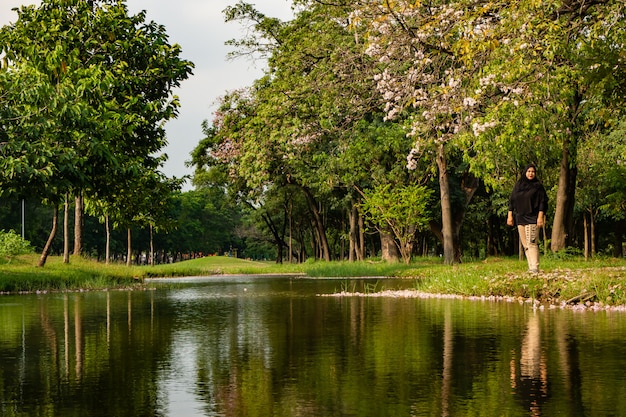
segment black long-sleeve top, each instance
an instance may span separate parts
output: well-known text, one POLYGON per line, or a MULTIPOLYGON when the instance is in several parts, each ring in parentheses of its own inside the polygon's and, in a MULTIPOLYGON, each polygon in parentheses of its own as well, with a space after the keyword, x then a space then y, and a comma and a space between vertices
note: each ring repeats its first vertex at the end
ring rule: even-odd
POLYGON ((542 184, 537 179, 529 180, 523 177, 515 185, 509 200, 509 211, 515 212, 515 220, 518 225, 536 224, 539 212, 547 213, 548 207, 548 197, 542 184))

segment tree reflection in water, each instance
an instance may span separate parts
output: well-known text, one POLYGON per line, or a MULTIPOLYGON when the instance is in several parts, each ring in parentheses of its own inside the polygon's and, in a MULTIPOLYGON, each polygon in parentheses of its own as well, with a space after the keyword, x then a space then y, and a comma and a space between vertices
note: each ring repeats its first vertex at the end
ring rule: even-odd
POLYGON ((102 292, 0 297, 0 413, 3 417, 102 416, 300 416, 497 415, 521 416, 582 415, 619 415, 626 407, 626 345, 626 315, 536 310, 527 305, 456 300, 358 297, 318 297, 337 290, 337 281, 270 279, 240 281, 226 278, 157 291, 102 292))

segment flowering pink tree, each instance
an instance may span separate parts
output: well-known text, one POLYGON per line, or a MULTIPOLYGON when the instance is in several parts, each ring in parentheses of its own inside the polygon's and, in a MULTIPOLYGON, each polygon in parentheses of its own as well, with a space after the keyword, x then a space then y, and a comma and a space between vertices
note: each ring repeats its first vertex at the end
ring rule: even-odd
POLYGON ((520 0, 511 3, 499 13, 497 43, 487 67, 510 93, 501 96, 488 107, 482 117, 483 126, 491 122, 495 128, 485 131, 472 142, 465 142, 473 157, 472 165, 475 170, 485 173, 483 177, 489 186, 497 188, 503 186, 502 178, 515 178, 515 172, 528 162, 534 162, 543 167, 543 179, 556 186, 551 204, 554 208, 551 236, 551 249, 558 252, 572 242, 576 188, 588 186, 577 178, 580 168, 590 161, 578 157, 579 148, 599 133, 615 130, 624 102, 624 60, 618 56, 623 52, 626 6, 623 1, 613 0, 590 1, 586 0, 533 2, 520 0))
MULTIPOLYGON (((369 45, 367 53, 378 60, 380 68, 376 86, 386 100, 385 110, 387 119, 406 118, 409 135, 415 139, 415 143, 407 158, 409 169, 414 169, 419 158, 430 158, 435 161, 439 174, 442 225, 440 233, 443 242, 445 263, 451 264, 460 261, 460 248, 458 234, 463 216, 455 215, 452 209, 448 162, 450 153, 458 146, 458 139, 469 132, 478 135, 493 126, 493 122, 482 120, 484 106, 498 87, 495 77, 484 74, 483 69, 496 42, 494 29, 497 23, 498 3, 463 1, 425 3, 404 0, 400 1, 363 2, 353 14, 352 19, 356 28, 366 34, 369 45)), ((472 176, 466 176, 462 186, 468 204, 477 188, 477 183, 472 176)))
MULTIPOLYGON (((408 134, 415 138, 415 145, 408 157, 408 167, 412 168, 418 159, 427 157, 436 160, 439 174, 445 262, 457 262, 454 214, 450 204, 449 158, 455 150, 464 154, 472 172, 485 179, 490 187, 501 185, 504 178, 514 178, 516 169, 527 162, 541 162, 556 170, 557 186, 552 242, 552 250, 562 250, 571 231, 576 179, 576 153, 580 141, 598 127, 598 117, 603 120, 604 127, 614 125, 615 111, 623 101, 616 93, 622 84, 614 74, 623 71, 623 62, 616 51, 623 50, 624 2, 615 0, 534 1, 474 1, 470 0, 423 2, 381 0, 362 3, 353 14, 354 25, 368 35, 369 54, 378 59, 381 69, 377 86, 387 100, 387 118, 407 117, 408 134)), ((472 187, 464 187, 468 202, 472 195, 472 187)))

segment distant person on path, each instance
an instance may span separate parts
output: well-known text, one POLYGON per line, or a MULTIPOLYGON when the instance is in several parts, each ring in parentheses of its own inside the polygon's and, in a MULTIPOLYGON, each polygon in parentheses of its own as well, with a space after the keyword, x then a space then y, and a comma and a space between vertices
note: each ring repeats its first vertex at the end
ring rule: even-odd
POLYGON ((538 229, 545 225, 545 214, 548 208, 548 198, 545 189, 541 183, 537 178, 537 171, 535 165, 529 164, 524 169, 520 178, 514 186, 509 202, 509 208, 507 222, 508 226, 515 226, 517 224, 521 243, 524 249, 530 273, 539 273, 539 267, 538 229), (513 216, 515 212, 515 220, 513 216))

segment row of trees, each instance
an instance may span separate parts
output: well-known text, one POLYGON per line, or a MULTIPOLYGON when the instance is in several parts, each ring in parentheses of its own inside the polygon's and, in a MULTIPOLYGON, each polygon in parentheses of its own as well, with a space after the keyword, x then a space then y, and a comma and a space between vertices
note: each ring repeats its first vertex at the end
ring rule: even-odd
MULTIPOLYGON (((263 239, 273 242, 278 261, 311 258, 356 260, 381 253, 384 259, 409 261, 414 254, 441 254, 446 263, 460 262, 463 255, 482 256, 514 252, 516 236, 503 226, 508 196, 520 169, 528 162, 536 163, 551 198, 549 241, 554 252, 576 245, 590 253, 612 247, 621 256, 626 196, 626 157, 624 105, 626 86, 624 3, 618 0, 480 1, 341 1, 294 0, 295 19, 285 23, 262 14, 243 1, 225 10, 226 21, 242 22, 253 29, 247 38, 231 41, 234 57, 255 55, 268 60, 268 72, 248 88, 226 93, 212 122, 204 122, 205 137, 191 155, 197 192, 178 193, 179 179, 167 179, 161 172, 165 139, 163 123, 177 114, 179 103, 170 92, 192 73, 192 64, 180 58, 180 46, 169 44, 164 28, 140 15, 129 16, 124 1, 44 0, 40 6, 21 7, 16 22, 0 30, 3 59, 0 75, 0 194, 13 205, 23 199, 50 204, 55 221, 42 251, 41 266, 55 244, 58 208, 65 206, 63 252, 69 260, 70 222, 74 223, 74 253, 84 253, 84 226, 95 218, 105 231, 104 258, 111 259, 112 227, 126 232, 127 260, 131 261, 131 227, 149 234, 149 252, 222 252, 231 244, 264 254, 263 239), (228 195, 239 205, 212 204, 228 195), (200 212, 174 210, 187 204, 197 206, 200 212)), ((86 253, 102 253, 90 246, 86 253)))
MULTIPOLYGON (((216 254, 223 255, 237 251, 239 255, 259 259, 274 257, 273 247, 265 244, 263 239, 258 239, 239 226, 242 221, 243 213, 227 199, 224 193, 217 189, 203 189, 184 192, 174 192, 167 200, 163 216, 173 226, 166 231, 159 229, 155 231, 147 225, 137 224, 133 225, 131 263, 161 263, 174 262, 192 257, 216 254)), ((14 231, 11 235, 23 236, 36 251, 42 251, 49 237, 50 223, 54 208, 35 199, 20 201, 14 198, 0 198, 0 242, 3 235, 2 231, 14 231)), ((106 229, 98 217, 85 214, 82 218, 82 228, 84 235, 82 242, 82 255, 103 261, 107 257, 114 262, 128 262, 127 231, 123 229, 112 229, 108 235, 106 229)), ((68 239, 60 233, 53 239, 50 249, 51 254, 62 255, 67 241, 72 239, 71 233, 68 239)), ((75 223, 75 210, 69 210, 70 233, 75 223)))
POLYGON ((349 242, 347 259, 364 258, 368 233, 375 231, 383 258, 410 260, 411 255, 435 247, 449 265, 460 261, 464 252, 498 254, 516 247, 503 225, 509 194, 522 166, 535 162, 551 198, 549 241, 553 252, 584 244, 590 253, 600 240, 606 249, 608 242, 596 232, 610 222, 615 253, 621 255, 625 202, 626 153, 624 103, 626 98, 625 3, 617 0, 482 1, 462 0, 425 2, 401 1, 337 1, 295 0, 295 19, 285 23, 261 14, 243 1, 225 11, 227 20, 240 21, 254 29, 249 37, 231 42, 237 55, 259 54, 270 62, 265 76, 248 88, 225 94, 212 122, 204 125, 206 137, 192 153, 197 187, 225 186, 238 201, 259 212, 273 233, 278 253, 303 258, 298 252, 308 245, 314 256, 327 260, 345 253, 331 242, 349 242))
POLYGON ((74 254, 82 253, 83 215, 85 211, 98 218, 107 225, 107 237, 112 225, 128 230, 128 257, 130 261, 130 226, 136 224, 156 228, 168 228, 164 207, 173 191, 180 187, 180 180, 166 178, 160 170, 165 158, 161 152, 166 143, 163 123, 177 115, 179 103, 171 91, 191 74, 193 63, 180 58, 181 48, 169 42, 164 26, 145 20, 145 12, 130 16, 124 0, 43 0, 40 6, 24 6, 19 9, 17 21, 0 29, 0 49, 2 60, 0 73, 0 195, 8 198, 42 201, 53 207, 53 225, 39 263, 44 265, 56 233, 59 207, 65 206, 65 256, 69 260, 68 207, 75 207, 74 254))

